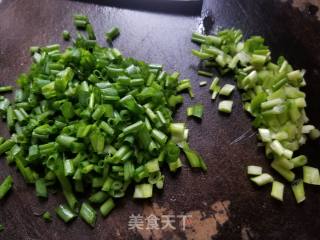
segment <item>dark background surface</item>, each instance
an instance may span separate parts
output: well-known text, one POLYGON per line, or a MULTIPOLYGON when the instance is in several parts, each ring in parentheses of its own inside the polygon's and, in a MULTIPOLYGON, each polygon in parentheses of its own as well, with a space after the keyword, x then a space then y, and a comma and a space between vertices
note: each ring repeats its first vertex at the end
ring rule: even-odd
MULTIPOLYGON (((5 225, 5 230, 0 235, 0 239, 140 239, 144 238, 161 239, 200 239, 299 239, 318 239, 320 201, 319 188, 306 186, 307 201, 297 206, 289 188, 286 189, 284 204, 277 202, 269 197, 270 187, 256 188, 249 182, 245 173, 245 167, 250 164, 262 165, 265 171, 272 173, 261 149, 258 148, 256 139, 251 128, 250 117, 244 113, 238 91, 232 96, 236 103, 232 113, 229 117, 218 113, 217 108, 218 100, 212 103, 206 87, 200 88, 198 82, 205 79, 196 75, 199 60, 191 55, 190 51, 197 46, 190 42, 191 33, 197 30, 214 31, 221 27, 233 27, 242 29, 246 36, 257 34, 264 36, 275 57, 285 55, 295 68, 306 68, 308 114, 312 123, 320 127, 319 95, 320 89, 319 75, 320 65, 320 22, 316 19, 317 7, 306 4, 305 10, 301 11, 293 7, 292 3, 275 0, 224 0, 205 0, 201 14, 199 5, 171 6, 169 13, 164 13, 167 7, 155 6, 155 11, 145 11, 144 7, 126 3, 125 9, 119 9, 120 4, 111 2, 109 6, 100 3, 108 1, 93 1, 31 0, 0 0, 0 84, 13 84, 19 74, 27 70, 31 61, 28 50, 30 46, 57 43, 64 45, 60 34, 65 28, 76 34, 72 24, 72 13, 82 13, 88 15, 95 29, 99 42, 104 44, 103 33, 113 26, 118 26, 121 30, 121 35, 113 44, 126 55, 150 62, 164 64, 166 70, 170 72, 177 70, 182 73, 182 78, 191 78, 196 96, 192 101, 186 96, 185 104, 176 113, 176 121, 186 121, 190 130, 190 145, 202 154, 208 165, 207 173, 192 170, 185 164, 181 172, 175 175, 166 173, 166 181, 164 191, 155 193, 152 201, 133 201, 130 195, 119 201, 116 208, 107 219, 98 218, 96 228, 92 229, 79 219, 67 225, 54 216, 52 223, 46 223, 35 214, 54 209, 63 199, 61 194, 51 195, 48 201, 40 201, 36 198, 33 187, 27 186, 15 169, 6 165, 4 159, 0 159, 0 181, 9 174, 13 175, 15 182, 13 190, 8 197, 0 202, 0 223, 5 225), (128 229, 128 219, 131 214, 144 214, 150 207, 156 212, 155 204, 166 209, 163 214, 171 213, 175 215, 198 211, 203 215, 197 227, 185 232, 179 228, 175 231, 151 232, 138 232, 128 229), (205 106, 205 114, 201 123, 186 118, 186 106, 201 101, 205 106), (213 203, 230 202, 230 206, 219 212, 209 208, 213 203), (236 143, 232 141, 246 133, 242 141, 236 143), (218 214, 223 214, 225 220, 220 223, 218 214), (189 234, 193 230, 197 231, 196 235, 189 234)), ((319 141, 311 143, 302 149, 311 158, 310 165, 319 166, 319 141)), ((5 124, 1 123, 1 134, 7 134, 5 124)), ((232 78, 226 78, 223 82, 232 82, 232 78)), ((146 10, 152 10, 152 6, 148 6, 146 10)))

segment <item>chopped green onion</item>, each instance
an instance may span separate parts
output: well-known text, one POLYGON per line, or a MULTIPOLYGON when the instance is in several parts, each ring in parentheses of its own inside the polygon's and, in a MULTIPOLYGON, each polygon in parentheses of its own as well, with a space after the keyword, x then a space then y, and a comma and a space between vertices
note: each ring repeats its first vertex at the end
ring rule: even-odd
POLYGON ((182 167, 182 163, 180 159, 181 158, 177 158, 175 161, 171 161, 168 163, 170 171, 173 172, 178 171, 176 170, 182 167))
POLYGON ((231 113, 233 104, 233 101, 229 100, 225 100, 220 102, 218 107, 219 111, 226 113, 231 113))
POLYGON ((9 175, 9 177, 8 175, 0 185, 0 199, 3 199, 4 197, 9 191, 12 187, 13 183, 13 179, 11 175, 9 175))
POLYGON ((11 86, 0 86, 0 93, 9 92, 13 90, 13 87, 11 86))
POLYGON ((107 199, 108 195, 108 194, 102 191, 100 191, 90 196, 88 200, 92 203, 100 204, 104 202, 107 199))
POLYGON ((276 181, 273 181, 272 183, 272 187, 271 196, 276 199, 280 201, 283 201, 284 188, 284 184, 280 182, 276 181))
POLYGON ((72 211, 68 206, 64 205, 63 206, 62 204, 58 206, 55 210, 57 215, 66 223, 71 221, 72 220, 78 216, 74 213, 72 211))
POLYGON ((301 167, 307 164, 308 162, 308 160, 306 156, 305 155, 301 155, 299 156, 298 156, 294 158, 293 157, 290 161, 293 163, 294 167, 301 167))
POLYGON ((262 186, 267 184, 273 182, 273 177, 270 175, 266 173, 264 173, 260 175, 255 177, 251 178, 251 182, 252 181, 259 186, 262 186))
POLYGON ((80 210, 79 215, 83 220, 91 226, 94 227, 96 222, 96 211, 87 203, 82 203, 80 210))
POLYGON ((198 70, 198 75, 201 75, 207 77, 213 77, 213 74, 209 72, 200 70, 198 70))
POLYGON ((203 115, 203 105, 201 104, 197 104, 193 106, 187 108, 187 116, 193 116, 201 119, 203 115))
POLYGON ((204 170, 205 172, 207 169, 207 167, 205 163, 201 157, 198 153, 190 149, 189 145, 185 142, 183 142, 182 145, 183 152, 184 152, 191 166, 191 167, 196 168, 200 168, 204 170))
MULTIPOLYGON (((67 204, 58 206, 56 213, 63 221, 68 222, 75 218, 77 212, 89 225, 94 226, 96 221, 96 212, 88 203, 100 205, 100 213, 105 217, 114 207, 113 199, 124 197, 128 189, 136 187, 135 198, 151 198, 154 186, 161 190, 164 186, 164 176, 161 171, 168 164, 170 171, 175 171, 182 166, 179 146, 187 140, 189 131, 183 123, 173 123, 174 112, 183 99, 179 92, 186 91, 193 97, 192 87, 190 79, 179 80, 180 73, 176 72, 169 74, 163 70, 163 66, 158 64, 150 64, 125 56, 116 48, 99 46, 93 28, 87 16, 77 14, 73 16, 75 26, 86 33, 79 32, 70 45, 62 49, 59 44, 31 48, 33 64, 29 71, 17 78, 17 88, 12 101, 0 95, 0 113, 5 120, 12 135, 7 141, 0 136, 0 154, 6 154, 8 164, 14 164, 27 183, 34 184, 37 197, 48 198, 48 187, 55 189, 60 187, 67 204), (79 212, 79 199, 87 196, 91 194, 83 203, 79 212)), ((200 155, 189 148, 184 150, 192 165, 206 169, 205 165, 200 155)), ((12 185, 12 179, 3 183, 0 188, 0 198, 4 197, 12 185)), ((119 35, 119 28, 114 28, 105 35, 109 43, 119 35)), ((0 92, 12 91, 12 86, 1 86, 0 92)), ((70 36, 69 32, 65 31, 61 34, 65 40, 69 40, 70 36)), ((217 38, 204 38, 209 43, 217 43, 217 38)), ((45 213, 44 218, 49 216, 45 213)))
POLYGON ((250 175, 261 175, 262 173, 262 167, 258 166, 256 166, 250 165, 252 166, 247 166, 247 174, 250 175))
POLYGON ((316 168, 308 166, 303 166, 303 181, 308 184, 320 185, 320 179, 319 170, 316 168))
POLYGON ((64 30, 62 34, 63 38, 65 41, 69 41, 70 39, 70 35, 69 31, 65 30, 64 30))
POLYGON ((102 204, 100 208, 100 211, 103 217, 106 217, 111 211, 115 206, 114 202, 112 198, 110 198, 102 204))
POLYGON ((117 27, 113 27, 110 31, 105 34, 106 40, 109 42, 113 41, 115 38, 119 36, 120 32, 118 28, 117 27))
POLYGON ((152 197, 153 189, 153 185, 149 184, 139 184, 141 185, 137 185, 136 184, 134 193, 133 198, 148 198, 152 197))
POLYGON ((53 221, 52 220, 50 212, 47 211, 43 213, 42 218, 47 222, 53 221))
POLYGON ((276 171, 283 177, 288 181, 291 182, 294 180, 295 176, 294 172, 293 172, 288 169, 283 167, 279 162, 275 161, 274 160, 271 164, 271 167, 276 171))
POLYGON ((292 184, 291 187, 295 197, 297 203, 300 203, 304 201, 305 199, 305 194, 303 181, 301 179, 297 179, 299 180, 295 180, 292 184))
POLYGON ((228 96, 232 93, 235 88, 235 86, 230 84, 226 84, 220 89, 219 94, 221 95, 228 96))
POLYGON ((48 197, 46 184, 44 179, 43 178, 39 178, 41 179, 36 180, 35 184, 36 188, 36 195, 39 197, 46 198, 48 197))

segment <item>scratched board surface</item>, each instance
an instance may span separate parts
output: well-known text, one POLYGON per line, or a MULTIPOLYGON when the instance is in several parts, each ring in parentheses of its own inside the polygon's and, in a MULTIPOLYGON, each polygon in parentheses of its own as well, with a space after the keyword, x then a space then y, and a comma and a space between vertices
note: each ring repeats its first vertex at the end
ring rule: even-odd
MULTIPOLYGON (((307 202, 297 206, 289 189, 286 191, 284 204, 275 201, 269 197, 270 187, 257 188, 250 183, 245 174, 245 165, 254 164, 263 166, 266 171, 272 173, 264 156, 262 150, 258 148, 254 130, 251 128, 250 117, 243 111, 238 91, 234 94, 235 106, 231 116, 220 115, 217 110, 217 102, 211 102, 209 93, 206 88, 199 88, 198 81, 205 79, 195 75, 199 60, 190 55, 190 49, 197 47, 190 42, 191 33, 197 30, 212 32, 221 27, 234 27, 242 29, 246 36, 257 34, 263 35, 272 49, 274 56, 285 55, 295 67, 306 69, 308 111, 311 121, 320 128, 319 94, 320 88, 319 76, 320 66, 320 22, 319 1, 243 0, 204 0, 202 11, 191 9, 165 12, 163 7, 154 11, 145 11, 143 7, 131 9, 130 4, 124 9, 117 5, 109 6, 90 1, 10 0, 0 0, 0 84, 13 84, 19 73, 26 71, 31 61, 28 50, 29 46, 56 43, 64 44, 61 38, 61 33, 65 28, 75 33, 72 23, 72 14, 76 12, 88 15, 96 31, 99 42, 104 43, 103 33, 113 26, 118 26, 121 30, 121 35, 113 44, 126 55, 154 63, 162 63, 168 72, 180 71, 183 78, 191 78, 196 96, 192 101, 186 96, 185 104, 180 108, 175 116, 175 121, 186 121, 190 130, 190 143, 206 160, 208 167, 208 173, 192 170, 186 164, 178 174, 167 173, 164 192, 157 191, 151 200, 137 201, 131 199, 132 190, 124 199, 117 201, 117 208, 105 219, 99 218, 96 226, 93 230, 79 219, 66 225, 54 216, 52 223, 45 223, 38 215, 47 210, 52 211, 64 199, 60 193, 50 195, 49 201, 39 201, 36 197, 33 187, 27 186, 15 169, 7 166, 4 159, 0 159, 0 181, 8 174, 13 174, 15 185, 8 197, 0 202, 0 223, 6 227, 0 234, 0 239, 188 239, 286 239, 318 239, 320 198, 319 189, 306 186, 307 202), (187 104, 199 102, 205 104, 205 113, 202 122, 187 119, 185 113, 187 104), (158 224, 151 229, 139 225, 141 229, 130 229, 132 217, 140 215, 144 219, 156 215, 158 224), (190 216, 185 223, 185 230, 183 216, 190 216), (169 217, 172 226, 166 226, 169 217)), ((319 166, 318 142, 313 142, 301 150, 310 157, 312 165, 319 166)), ((0 133, 9 136, 4 124, 0 123, 0 133)), ((225 77, 224 82, 232 82, 232 77, 225 77)))

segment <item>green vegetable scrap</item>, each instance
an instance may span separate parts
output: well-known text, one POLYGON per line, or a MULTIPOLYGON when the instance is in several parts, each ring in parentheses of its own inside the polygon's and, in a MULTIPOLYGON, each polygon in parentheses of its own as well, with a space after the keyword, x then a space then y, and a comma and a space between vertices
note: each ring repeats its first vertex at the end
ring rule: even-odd
MULTIPOLYGON (((178 105, 184 101, 179 92, 186 90, 193 96, 190 80, 186 79, 179 81, 179 73, 169 74, 163 70, 161 65, 147 63, 123 56, 119 49, 103 47, 97 44, 93 28, 86 16, 74 15, 74 24, 80 30, 86 31, 87 35, 79 33, 71 46, 62 51, 59 44, 55 44, 43 47, 31 47, 33 62, 29 71, 18 78, 17 83, 19 87, 15 92, 15 97, 12 103, 2 96, 0 100, 0 114, 5 120, 12 134, 8 140, 0 138, 0 154, 6 154, 8 163, 15 165, 27 183, 34 184, 37 197, 48 198, 48 189, 60 185, 67 202, 56 208, 56 213, 63 221, 68 222, 79 216, 87 223, 93 227, 96 221, 96 212, 95 207, 99 207, 102 215, 107 216, 115 206, 116 199, 124 197, 129 185, 135 185, 134 198, 151 198, 155 189, 162 189, 164 184, 164 176, 161 170, 165 164, 173 172, 182 167, 179 144, 187 141, 188 131, 183 123, 173 123, 173 114, 178 105), (77 196, 84 192, 91 194, 87 201, 80 203, 77 196)), ((197 164, 191 164, 192 167, 203 167, 204 163, 198 154, 188 148, 189 155, 196 155, 197 164)), ((10 188, 12 183, 10 179, 0 187, 0 199, 10 188)), ((110 41, 119 35, 119 29, 113 28, 106 36, 110 41)), ((42 217, 49 220, 51 216, 46 212, 42 217)), ((62 36, 67 40, 69 34, 65 31, 62 36)), ((8 91, 12 88, 0 88, 0 91, 8 91)))
MULTIPOLYGON (((319 169, 307 166, 307 157, 303 155, 294 156, 298 149, 306 143, 307 135, 312 139, 320 138, 320 131, 313 126, 307 124, 309 120, 305 111, 307 105, 305 93, 300 89, 306 85, 304 78, 305 70, 295 70, 284 57, 279 57, 276 62, 272 61, 270 49, 264 43, 264 39, 259 36, 253 36, 245 40, 240 30, 227 29, 218 32, 217 35, 204 35, 197 33, 192 34, 192 41, 201 45, 199 50, 192 50, 193 55, 197 56, 207 67, 211 66, 219 69, 222 74, 229 72, 234 74, 238 88, 240 89, 245 110, 251 114, 254 119, 252 123, 254 127, 258 129, 258 135, 265 147, 266 157, 273 159, 270 166, 288 181, 292 182, 296 179, 295 168, 303 167, 303 182, 310 184, 320 185, 319 169)), ((213 100, 219 94, 229 96, 233 90, 233 85, 226 84, 221 89, 218 85, 219 79, 215 78, 210 86, 213 100)), ((270 177, 262 173, 260 168, 252 166, 248 170, 248 174, 259 175, 251 179, 259 185, 272 181, 270 177)), ((292 184, 292 189, 298 203, 305 199, 303 184, 301 180, 292 184)), ((282 200, 284 186, 278 182, 273 182, 272 196, 279 200, 282 200)), ((219 110, 228 113, 232 111, 232 101, 220 101, 219 110)))

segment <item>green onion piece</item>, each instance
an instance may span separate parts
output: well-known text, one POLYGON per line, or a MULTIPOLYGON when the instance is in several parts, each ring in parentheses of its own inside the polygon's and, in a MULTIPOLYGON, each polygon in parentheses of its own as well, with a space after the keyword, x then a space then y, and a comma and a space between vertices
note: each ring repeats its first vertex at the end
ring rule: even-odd
POLYGON ((91 226, 94 227, 96 222, 96 212, 89 204, 84 202, 85 203, 82 203, 79 214, 82 219, 91 226))
POLYGON ((305 155, 302 155, 298 156, 294 158, 293 158, 290 160, 293 164, 295 168, 297 167, 301 167, 307 164, 308 162, 308 160, 306 156, 305 155))
POLYGON ((39 46, 31 46, 29 50, 32 56, 34 53, 36 53, 40 50, 39 46))
POLYGON ((229 100, 225 100, 220 102, 218 107, 219 111, 226 113, 231 113, 233 104, 233 101, 229 100))
POLYGON ((155 160, 152 160, 146 163, 145 165, 145 169, 150 173, 156 172, 160 170, 159 165, 159 163, 157 159, 153 159, 155 160))
POLYGON ((3 199, 5 196, 9 191, 12 187, 13 183, 13 179, 11 175, 7 176, 1 184, 0 187, 0 199, 3 199))
POLYGON ((275 170, 283 177, 288 181, 291 182, 294 180, 295 176, 295 174, 291 171, 285 168, 276 161, 274 161, 271 163, 271 167, 275 170))
POLYGON ((258 129, 258 130, 260 138, 261 138, 261 141, 266 142, 270 142, 272 141, 272 137, 271 133, 269 129, 261 128, 258 129))
POLYGON ((285 150, 281 143, 277 140, 275 140, 270 144, 270 148, 279 156, 282 156, 283 155, 285 150))
POLYGON ((201 75, 207 77, 213 77, 213 74, 209 72, 200 70, 198 70, 198 75, 201 75))
POLYGON ((42 218, 47 222, 51 222, 52 220, 50 212, 47 211, 42 214, 42 218))
POLYGON ((258 166, 249 165, 251 166, 247 166, 247 174, 250 175, 261 175, 262 173, 262 167, 258 166))
POLYGON ((86 31, 88 35, 88 39, 91 40, 96 40, 96 37, 92 26, 89 22, 86 26, 86 31))
POLYGON ((178 158, 174 161, 172 161, 168 162, 169 168, 171 172, 176 172, 177 170, 178 169, 182 167, 182 163, 180 159, 181 158, 178 158))
POLYGON ((317 129, 312 129, 309 134, 309 137, 313 140, 318 139, 320 136, 320 131, 317 129))
POLYGON ((304 185, 302 179, 298 179, 294 181, 291 186, 293 192, 297 203, 301 203, 302 202, 305 200, 305 196, 304 185))
POLYGON ((9 92, 13 90, 13 87, 11 86, 0 86, 0 93, 9 92))
POLYGON ((118 28, 116 27, 112 27, 114 28, 111 28, 109 32, 105 33, 105 37, 108 42, 112 42, 115 38, 119 36, 120 32, 118 28))
POLYGON ((154 129, 151 131, 151 135, 160 145, 164 145, 166 142, 168 138, 164 133, 156 129, 154 129))
POLYGON ((100 211, 103 217, 106 217, 111 211, 115 206, 115 204, 112 198, 110 198, 102 204, 100 208, 100 211))
POLYGON ((153 185, 151 184, 140 184, 135 186, 135 190, 134 193, 133 198, 148 198, 152 197, 153 187, 153 185))
POLYGON ((5 142, 0 145, 0 154, 2 154, 7 151, 11 149, 15 144, 15 142, 13 140, 9 139, 10 140, 6 140, 5 142))
POLYGON ((0 232, 4 231, 5 228, 4 225, 0 224, 0 232))
POLYGON ((61 204, 61 205, 58 206, 55 210, 56 214, 66 223, 71 221, 72 220, 78 216, 66 205, 61 204))
POLYGON ((42 178, 40 178, 36 180, 35 184, 36 190, 36 194, 38 197, 47 198, 48 196, 46 184, 44 179, 42 178))
POLYGON ((199 83, 200 88, 201 87, 207 85, 207 81, 202 81, 200 82, 199 83))
POLYGON ((280 182, 276 181, 273 181, 272 184, 271 196, 276 199, 280 201, 283 201, 284 188, 284 184, 280 182))
POLYGON ((87 25, 87 21, 83 20, 74 20, 74 26, 75 24, 76 28, 81 29, 85 29, 86 25, 87 25))
POLYGON ((108 197, 108 194, 102 191, 98 191, 100 192, 94 193, 94 194, 90 196, 88 200, 92 203, 99 204, 103 203, 108 197))
POLYGON ((219 82, 220 81, 218 77, 215 77, 212 82, 209 89, 212 91, 214 91, 217 86, 218 86, 219 82))
POLYGON ((303 181, 308 184, 319 185, 320 185, 320 179, 319 170, 316 168, 308 166, 303 166, 303 181))
POLYGON ((63 39, 66 41, 69 41, 71 37, 69 31, 65 30, 62 32, 63 39))
POLYGON ((260 175, 252 178, 250 180, 252 181, 259 186, 262 186, 267 184, 273 182, 273 177, 270 175, 266 173, 264 173, 260 175))
POLYGON ((187 116, 193 116, 198 118, 201 119, 203 115, 203 105, 201 104, 197 104, 193 106, 187 108, 187 116))
POLYGON ((235 86, 230 84, 226 84, 220 89, 219 94, 221 95, 228 96, 232 93, 235 88, 235 86))
POLYGON ((207 167, 205 163, 201 157, 198 153, 190 149, 189 145, 185 142, 183 142, 182 145, 183 152, 184 152, 191 166, 191 167, 196 168, 200 168, 205 171, 207 170, 207 167))

